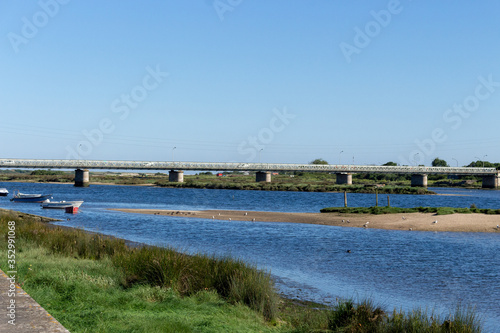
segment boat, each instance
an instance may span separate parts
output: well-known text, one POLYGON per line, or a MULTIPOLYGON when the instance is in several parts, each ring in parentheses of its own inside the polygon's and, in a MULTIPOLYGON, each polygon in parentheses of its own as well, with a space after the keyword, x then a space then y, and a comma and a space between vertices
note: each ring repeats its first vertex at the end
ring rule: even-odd
POLYGON ((48 200, 52 197, 52 194, 28 194, 22 193, 18 191, 15 191, 12 199, 9 199, 14 202, 26 202, 37 203, 44 202, 48 200))
POLYGON ((64 209, 70 207, 74 207, 79 208, 84 201, 55 201, 51 202, 49 199, 48 201, 44 202, 41 204, 42 208, 51 209, 64 209))
POLYGON ((6 188, 0 188, 0 196, 7 196, 9 192, 8 191, 6 188))

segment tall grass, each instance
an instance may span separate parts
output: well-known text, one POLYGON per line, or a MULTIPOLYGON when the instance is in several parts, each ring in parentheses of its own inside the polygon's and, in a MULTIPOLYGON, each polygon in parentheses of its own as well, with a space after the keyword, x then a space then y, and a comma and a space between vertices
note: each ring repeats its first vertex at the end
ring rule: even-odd
POLYGON ((478 333, 482 331, 482 328, 480 320, 471 308, 464 309, 458 306, 454 314, 445 319, 433 313, 429 314, 427 311, 415 310, 408 313, 394 310, 391 314, 384 312, 382 308, 374 305, 371 301, 365 300, 357 304, 352 300, 344 300, 338 302, 332 310, 328 319, 328 328, 334 332, 378 333, 418 333, 422 332, 429 333, 478 333))
POLYGON ((6 221, 16 220, 16 233, 18 237, 48 249, 55 254, 81 258, 98 260, 104 258, 110 258, 114 265, 123 272, 122 285, 127 288, 137 284, 144 284, 171 288, 182 295, 190 296, 204 290, 212 290, 231 303, 240 303, 246 305, 260 313, 269 321, 276 316, 278 298, 270 274, 238 260, 230 258, 220 258, 202 255, 189 255, 178 252, 170 248, 163 248, 150 246, 132 247, 127 246, 123 240, 73 229, 57 227, 29 219, 15 219, 13 215, 1 216, 1 229, 6 232, 6 221))
POLYGON ((500 209, 489 209, 467 208, 439 207, 417 207, 411 208, 389 207, 375 207, 332 207, 324 208, 320 210, 323 213, 332 213, 355 214, 385 214, 408 213, 434 213, 437 215, 446 215, 458 213, 463 214, 477 213, 488 214, 500 214, 500 209))

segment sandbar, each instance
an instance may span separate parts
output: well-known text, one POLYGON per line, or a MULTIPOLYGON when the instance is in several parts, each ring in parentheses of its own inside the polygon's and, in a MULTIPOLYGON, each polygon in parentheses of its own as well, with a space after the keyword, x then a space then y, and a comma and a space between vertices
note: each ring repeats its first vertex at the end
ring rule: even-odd
POLYGON ((297 213, 275 212, 249 211, 221 210, 170 210, 148 209, 110 209, 127 213, 149 214, 161 216, 170 216, 190 218, 200 218, 218 220, 260 222, 281 222, 313 224, 346 227, 369 228, 393 230, 420 231, 453 232, 487 232, 500 234, 500 215, 474 214, 461 214, 439 215, 431 213, 387 214, 378 215, 362 214, 316 213, 297 213))

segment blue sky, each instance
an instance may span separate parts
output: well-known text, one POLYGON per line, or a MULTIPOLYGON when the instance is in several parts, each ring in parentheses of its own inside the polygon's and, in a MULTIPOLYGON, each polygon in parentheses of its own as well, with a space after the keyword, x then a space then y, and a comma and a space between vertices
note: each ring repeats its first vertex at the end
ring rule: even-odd
POLYGON ((0 3, 0 113, 0 156, 8 158, 76 158, 112 160, 201 161, 307 163, 318 157, 334 164, 379 164, 391 161, 402 164, 430 164, 435 157, 444 158, 451 165, 464 165, 478 158, 500 162, 500 136, 497 119, 500 108, 500 30, 498 26, 499 1, 438 1, 308 1, 220 0, 190 1, 110 1, 42 0, 38 2, 4 1, 0 3))

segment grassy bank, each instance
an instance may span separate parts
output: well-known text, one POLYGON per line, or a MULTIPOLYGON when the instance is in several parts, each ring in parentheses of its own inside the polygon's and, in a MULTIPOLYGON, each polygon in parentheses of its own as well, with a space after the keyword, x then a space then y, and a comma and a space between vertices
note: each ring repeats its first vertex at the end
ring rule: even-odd
MULTIPOLYGON (((388 313, 369 302, 340 301, 333 309, 319 305, 282 299, 276 294, 270 275, 240 261, 228 258, 221 259, 208 256, 190 256, 168 249, 153 247, 130 247, 122 240, 79 231, 51 226, 35 220, 0 213, 0 230, 5 236, 0 239, 0 256, 7 258, 7 222, 15 220, 18 281, 21 286, 50 313, 72 332, 318 332, 452 332, 446 327, 453 327, 453 332, 481 332, 473 312, 461 311, 443 319, 417 311, 410 314, 400 312, 388 313)), ((6 259, 0 261, 1 269, 6 270, 6 259)))
POLYGON ((255 182, 255 176, 235 175, 230 175, 222 177, 218 177, 213 175, 206 175, 186 176, 183 183, 173 183, 168 181, 168 179, 160 179, 154 183, 161 187, 178 188, 223 189, 240 190, 288 191, 309 192, 335 192, 364 193, 397 194, 435 194, 435 192, 426 189, 407 186, 390 185, 381 187, 374 184, 339 185, 335 184, 335 175, 325 174, 304 174, 291 177, 288 175, 273 175, 271 183, 259 182, 255 182))
POLYGON ((490 209, 468 208, 439 207, 417 207, 411 208, 389 207, 375 207, 332 207, 324 208, 319 211, 322 213, 331 213, 354 214, 375 214, 377 215, 382 214, 413 213, 434 213, 438 215, 461 214, 468 214, 472 213, 489 214, 493 215, 500 214, 500 209, 490 209))
MULTIPOLYGON (((126 185, 155 185, 163 187, 179 188, 222 189, 245 190, 284 191, 317 192, 341 192, 346 191, 350 193, 373 193, 377 192, 381 194, 435 194, 425 188, 410 187, 410 181, 399 181, 363 179, 353 179, 355 185, 336 185, 336 175, 326 173, 300 173, 292 175, 281 174, 272 176, 272 183, 255 183, 255 175, 247 175, 232 173, 219 177, 215 175, 202 173, 195 175, 184 175, 184 183, 177 183, 169 182, 167 173, 148 174, 106 173, 91 172, 90 177, 91 183, 126 185), (386 185, 381 186, 380 181, 386 185)), ((38 170, 31 173, 8 173, 0 174, 0 181, 72 183, 74 182, 74 173, 70 172, 42 170, 38 170)))

